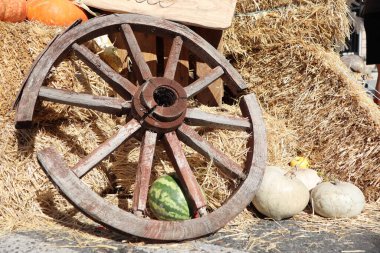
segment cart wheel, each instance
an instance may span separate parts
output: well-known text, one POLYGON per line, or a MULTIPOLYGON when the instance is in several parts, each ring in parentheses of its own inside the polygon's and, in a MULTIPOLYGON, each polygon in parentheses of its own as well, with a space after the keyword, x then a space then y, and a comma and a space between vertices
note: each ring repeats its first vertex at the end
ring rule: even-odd
POLYGON ((222 78, 232 92, 236 94, 246 87, 241 77, 222 55, 197 34, 184 26, 152 17, 132 14, 116 14, 96 18, 68 30, 53 41, 35 63, 26 81, 17 103, 16 128, 26 128, 31 126, 34 110, 37 100, 44 100, 96 110, 107 113, 126 116, 129 120, 117 132, 73 167, 69 168, 58 153, 51 147, 38 152, 38 160, 49 177, 67 199, 83 213, 97 222, 118 231, 146 238, 161 240, 181 240, 199 237, 214 232, 222 227, 240 213, 251 201, 261 181, 266 161, 266 145, 265 128, 259 106, 253 94, 242 97, 240 107, 243 117, 217 115, 202 111, 198 108, 189 108, 187 101, 207 87, 218 78, 222 78), (137 168, 136 185, 133 198, 133 213, 123 210, 111 204, 90 189, 81 179, 85 175, 123 143, 132 137, 141 139, 140 159, 137 168), (141 217, 146 208, 147 196, 155 147, 158 140, 162 141, 192 207, 197 213, 192 219, 183 221, 163 221, 141 217), (79 93, 42 86, 53 65, 58 63, 73 51, 86 64, 108 83, 122 99, 79 93), (238 182, 238 186, 226 201, 214 211, 207 213, 207 204, 200 187, 188 163, 181 146, 181 142, 212 161, 224 174, 238 182), (125 40, 133 64, 139 71, 142 84, 138 86, 116 72, 82 44, 86 41, 111 32, 120 32, 125 40), (205 126, 213 128, 245 131, 250 134, 245 168, 243 168, 200 136, 192 126, 205 126), (153 76, 141 52, 133 31, 147 32, 157 36, 173 38, 173 42, 165 69, 163 77, 153 76), (209 65, 212 69, 207 75, 184 87, 174 80, 179 57, 183 46, 209 65))

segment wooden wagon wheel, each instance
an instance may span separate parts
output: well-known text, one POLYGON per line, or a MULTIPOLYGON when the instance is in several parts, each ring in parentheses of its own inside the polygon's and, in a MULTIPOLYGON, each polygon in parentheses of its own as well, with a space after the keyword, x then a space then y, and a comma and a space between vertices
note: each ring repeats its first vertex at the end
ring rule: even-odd
POLYGON ((205 112, 197 108, 188 108, 187 100, 207 87, 218 78, 222 78, 232 92, 237 93, 246 87, 241 77, 222 55, 203 39, 185 26, 147 16, 128 14, 119 15, 115 14, 96 18, 68 30, 53 41, 35 63, 17 100, 16 128, 26 128, 31 126, 36 100, 44 100, 96 110, 117 115, 126 115, 130 119, 115 134, 76 164, 73 168, 69 168, 58 153, 51 147, 38 152, 38 160, 49 177, 71 203, 93 220, 118 231, 146 238, 162 240, 181 240, 203 236, 219 229, 236 216, 250 203, 261 181, 266 160, 266 149, 265 128, 260 109, 254 95, 246 95, 241 100, 240 106, 243 117, 217 115, 205 112), (127 212, 107 202, 82 182, 81 178, 127 140, 138 136, 142 138, 133 203, 133 212, 127 212), (153 157, 158 139, 162 140, 192 207, 196 209, 198 215, 187 221, 163 221, 141 217, 141 213, 145 210, 153 157), (71 51, 108 83, 123 99, 86 94, 45 87, 43 83, 53 65, 59 63, 71 51), (181 141, 205 157, 211 159, 219 169, 230 177, 239 181, 239 185, 228 199, 217 209, 207 214, 207 204, 199 185, 187 161, 181 146, 181 141), (120 32, 125 39, 128 51, 144 82, 139 87, 116 72, 81 43, 110 32, 120 32), (232 160, 205 140, 191 126, 204 126, 223 129, 242 130, 250 133, 248 154, 246 160, 246 167, 242 168, 232 160), (143 57, 133 31, 147 32, 159 36, 174 38, 163 77, 154 77, 143 57), (182 46, 188 49, 209 65, 213 69, 205 76, 184 87, 178 84, 174 78, 182 46))

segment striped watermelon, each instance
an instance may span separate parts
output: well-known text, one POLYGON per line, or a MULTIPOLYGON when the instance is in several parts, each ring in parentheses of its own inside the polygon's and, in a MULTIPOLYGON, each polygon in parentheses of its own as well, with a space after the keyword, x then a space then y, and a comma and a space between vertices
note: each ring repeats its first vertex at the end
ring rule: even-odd
POLYGON ((148 202, 150 209, 157 219, 162 220, 186 220, 191 218, 190 213, 189 207, 185 197, 180 187, 172 175, 164 175, 155 180, 150 189, 148 195, 148 202))

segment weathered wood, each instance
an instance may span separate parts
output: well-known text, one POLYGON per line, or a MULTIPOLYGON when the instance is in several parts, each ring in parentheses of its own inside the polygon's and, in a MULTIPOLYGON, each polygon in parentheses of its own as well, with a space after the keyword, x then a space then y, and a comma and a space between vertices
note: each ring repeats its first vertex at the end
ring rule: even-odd
POLYGON ((151 171, 154 155, 156 143, 157 135, 156 133, 150 131, 146 131, 142 141, 141 146, 138 167, 137 166, 136 181, 135 188, 133 196, 133 212, 137 215, 144 213, 146 208, 147 198, 149 186, 151 171))
POLYGON ((181 52, 183 42, 180 36, 176 36, 173 41, 168 59, 166 65, 164 76, 166 78, 174 80, 175 75, 181 52))
POLYGON ((161 37, 170 37, 181 36, 184 42, 184 47, 186 47, 199 58, 206 62, 213 68, 221 66, 225 73, 222 77, 234 95, 247 87, 238 72, 230 65, 228 61, 203 39, 188 28, 184 26, 155 18, 147 16, 128 14, 114 14, 91 19, 83 24, 72 29, 63 34, 54 41, 49 47, 38 62, 27 80, 17 108, 16 119, 16 128, 22 128, 31 127, 32 123, 33 115, 40 87, 43 85, 44 81, 53 65, 63 59, 73 44, 77 43, 79 44, 93 38, 104 34, 113 33, 117 31, 121 24, 130 24, 136 32, 142 32, 150 31, 154 34, 160 33, 161 37))
POLYGON ((35 59, 27 75, 25 76, 20 88, 16 96, 16 98, 12 106, 13 109, 16 109, 21 98, 21 96, 22 94, 27 81, 29 79, 30 75, 41 58, 45 53, 49 47, 60 35, 61 34, 57 34, 48 44, 43 51, 39 53, 39 55, 35 59))
POLYGON ((203 126, 213 128, 225 129, 234 130, 243 130, 243 131, 251 129, 251 125, 248 119, 235 116, 231 116, 219 115, 205 112, 199 109, 193 108, 188 108, 186 114, 185 120, 188 125, 197 126, 203 126))
POLYGON ((248 98, 247 109, 248 116, 253 123, 252 128, 255 138, 249 139, 250 155, 247 160, 246 169, 247 173, 247 177, 221 207, 201 218, 184 221, 170 221, 170 222, 139 218, 109 203, 96 193, 94 192, 73 173, 67 166, 60 155, 54 150, 50 148, 40 151, 37 156, 40 163, 47 174, 67 199, 75 206, 90 218, 110 228, 121 232, 135 235, 141 237, 160 240, 182 240, 196 238, 213 232, 222 227, 242 211, 252 200, 260 184, 264 171, 266 160, 266 149, 264 124, 259 107, 255 99, 248 98), (250 111, 249 108, 255 108, 250 111), (253 112, 259 114, 250 114, 253 112))
POLYGON ((185 88, 186 94, 187 92, 187 97, 190 98, 196 95, 203 90, 213 83, 213 82, 224 74, 224 70, 219 66, 218 66, 213 69, 206 75, 198 79, 194 82, 185 88))
POLYGON ((237 177, 241 179, 245 179, 246 175, 241 167, 235 162, 228 157, 223 153, 215 148, 208 142, 204 139, 190 127, 184 124, 177 129, 178 138, 187 145, 202 155, 210 159, 226 174, 231 177, 237 177))
MULTIPOLYGON (((182 45, 179 57, 174 75, 174 80, 181 84, 182 86, 186 86, 188 85, 190 81, 189 72, 189 50, 185 47, 182 45)), ((163 38, 163 44, 164 66, 168 66, 168 62, 171 50, 175 41, 174 39, 168 38, 163 38)), ((182 43, 183 45, 183 40, 182 43)))
POLYGON ((125 125, 120 128, 117 133, 108 139, 84 158, 79 161, 73 168, 72 171, 80 178, 82 177, 109 155, 118 147, 123 143, 134 135, 142 126, 134 119, 132 119, 125 125))
POLYGON ((264 121, 260 106, 254 94, 248 94, 250 95, 243 96, 240 102, 240 108, 243 116, 250 118, 251 128, 252 135, 250 137, 247 143, 247 146, 249 149, 245 166, 246 170, 250 170, 254 175, 252 178, 254 186, 254 191, 257 191, 263 177, 266 164, 267 155, 267 151, 266 130, 264 121))
POLYGON ((154 35, 144 32, 135 32, 135 35, 138 42, 144 58, 151 71, 152 75, 153 76, 157 76, 157 63, 158 65, 156 52, 157 51, 156 46, 156 41, 157 37, 154 35))
POLYGON ((137 66, 140 72, 141 76, 143 80, 148 80, 152 78, 152 74, 146 62, 142 53, 139 45, 130 25, 126 24, 121 24, 121 28, 123 32, 127 47, 128 47, 128 51, 131 57, 133 62, 133 66, 137 66))
POLYGON ((199 185, 197 182, 195 177, 191 170, 190 166, 187 161, 186 157, 182 150, 181 144, 179 141, 175 132, 169 132, 164 135, 163 139, 165 144, 165 148, 167 153, 171 160, 177 174, 181 182, 181 184, 187 195, 195 211, 201 210, 201 214, 205 214, 205 208, 207 204, 205 198, 199 185))
POLYGON ((103 79, 122 97, 127 100, 137 91, 137 87, 134 85, 127 79, 123 77, 118 73, 110 67, 110 66, 100 59, 100 57, 95 54, 89 49, 85 46, 74 43, 72 46, 73 50, 75 50, 77 56, 87 65, 92 69, 103 79))
MULTIPOLYGON (((156 51, 157 53, 156 42, 157 38, 156 36, 146 32, 133 32, 139 45, 145 61, 149 67, 153 76, 157 76, 157 66, 158 64, 156 51)), ((127 49, 128 47, 123 35, 119 32, 108 35, 114 44, 114 46, 118 49, 118 53, 123 56, 122 59, 127 59, 128 51, 127 49)), ((124 65, 124 69, 123 73, 127 74, 128 79, 132 82, 135 83, 140 76, 138 68, 134 69, 134 67, 129 65, 127 60, 126 60, 124 65), (126 68, 129 68, 133 71, 131 72, 126 68)), ((140 82, 143 81, 141 78, 140 82)))
POLYGON ((96 110, 101 112, 119 115, 125 114, 129 112, 131 108, 130 102, 124 101, 121 99, 109 97, 101 96, 95 96, 90 94, 82 93, 46 87, 47 86, 42 86, 39 92, 39 99, 47 101, 80 107, 96 110))
MULTIPOLYGON (((197 100, 203 104, 211 106, 220 106, 222 103, 222 99, 224 95, 223 79, 217 79, 211 84, 203 91, 196 96, 197 100)), ((199 35, 207 41, 215 48, 221 53, 223 53, 223 41, 222 39, 223 31, 196 27, 192 29, 199 35)), ((201 60, 196 61, 196 68, 195 72, 197 77, 202 77, 206 75, 211 69, 206 62, 201 60)))
POLYGON ((135 1, 115 0, 111 2, 107 0, 82 0, 86 5, 110 12, 114 12, 118 13, 122 12, 142 14, 153 16, 196 26, 218 29, 227 29, 231 24, 234 13, 236 2, 236 0, 155 0, 158 4, 152 4, 150 0, 135 1))
POLYGON ((41 58, 55 41, 58 38, 63 34, 80 24, 83 22, 81 21, 83 20, 79 19, 75 21, 61 33, 56 35, 55 36, 46 46, 44 50, 40 52, 38 56, 35 58, 33 63, 28 73, 25 77, 22 83, 15 100, 12 106, 13 109, 16 109, 21 98, 21 96, 28 80, 29 80, 31 76, 30 76, 32 72, 33 72, 36 65, 40 60, 41 58))

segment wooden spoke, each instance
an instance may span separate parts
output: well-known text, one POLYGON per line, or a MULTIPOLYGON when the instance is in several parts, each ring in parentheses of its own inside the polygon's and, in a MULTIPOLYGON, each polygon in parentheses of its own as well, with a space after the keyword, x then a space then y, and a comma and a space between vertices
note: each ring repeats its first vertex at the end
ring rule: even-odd
POLYGON ((186 114, 185 120, 188 125, 197 126, 204 126, 214 128, 226 129, 235 130, 247 130, 251 129, 251 125, 248 119, 240 117, 219 115, 205 112, 199 109, 192 108, 188 108, 186 114))
POLYGON ((185 155, 183 152, 180 141, 179 141, 175 132, 169 132, 164 135, 164 141, 166 150, 172 162, 178 176, 194 208, 201 215, 205 214, 206 203, 207 204, 200 187, 188 163, 185 155))
POLYGON ((85 108, 89 109, 93 109, 101 112, 119 115, 125 114, 129 111, 131 107, 130 103, 121 99, 103 96, 96 96, 88 94, 69 91, 58 89, 50 88, 45 86, 41 86, 39 93, 39 98, 43 100, 48 101, 85 108))
POLYGON ((238 177, 245 180, 246 176, 241 167, 237 163, 233 161, 220 151, 215 148, 209 143, 205 140, 196 132, 190 127, 183 123, 177 130, 178 138, 187 145, 204 156, 210 159, 225 173, 230 176, 234 177, 238 177))
POLYGON ((122 97, 127 100, 131 98, 137 90, 137 87, 133 84, 127 79, 123 77, 110 67, 110 66, 100 59, 100 57, 95 54, 89 49, 85 46, 74 43, 72 46, 73 50, 75 50, 77 56, 87 65, 94 71, 104 80, 122 97))
POLYGON ((133 62, 139 68, 141 75, 141 76, 144 80, 148 80, 152 78, 152 74, 148 65, 146 62, 139 46, 136 38, 130 25, 126 24, 121 24, 121 28, 123 32, 127 47, 128 52, 129 52, 133 62))
POLYGON ((133 197, 133 210, 136 216, 142 216, 142 215, 146 208, 146 206, 148 191, 152 165, 154 156, 155 148, 156 144, 157 134, 148 130, 146 131, 142 141, 136 177, 136 184, 133 197))
POLYGON ((183 41, 180 36, 178 36, 174 38, 169 55, 166 66, 164 76, 165 77, 169 79, 174 79, 181 51, 183 43, 183 41))
POLYGON ((134 118, 125 125, 120 128, 116 134, 115 134, 84 158, 77 164, 72 169, 75 174, 80 178, 82 177, 109 155, 118 147, 125 141, 132 137, 141 127, 141 126, 134 118))
POLYGON ((210 85, 216 80, 224 74, 224 70, 219 66, 213 69, 205 76, 200 78, 185 88, 186 93, 188 98, 190 98, 194 96, 210 85))

